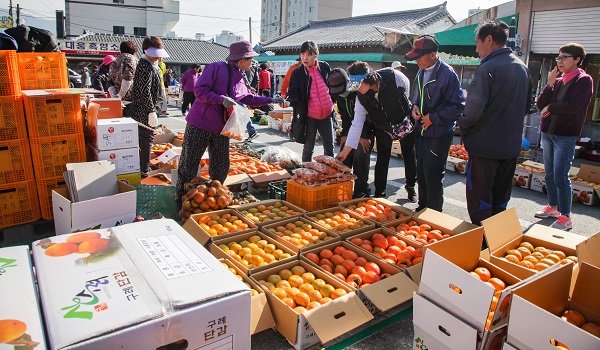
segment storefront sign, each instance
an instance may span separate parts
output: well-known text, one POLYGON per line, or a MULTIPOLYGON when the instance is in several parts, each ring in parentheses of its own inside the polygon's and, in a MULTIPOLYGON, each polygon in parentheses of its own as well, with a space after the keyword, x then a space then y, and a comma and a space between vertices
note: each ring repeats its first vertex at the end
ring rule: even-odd
POLYGON ((117 43, 108 42, 86 41, 61 40, 61 51, 68 54, 89 55, 112 55, 120 53, 119 46, 117 43))
POLYGON ((480 59, 475 57, 463 56, 445 53, 443 52, 439 52, 438 57, 443 61, 450 65, 479 65, 480 63, 480 59))
POLYGON ((295 61, 272 61, 267 63, 272 66, 270 67, 272 68, 275 75, 284 75, 288 72, 289 67, 298 62, 295 61))

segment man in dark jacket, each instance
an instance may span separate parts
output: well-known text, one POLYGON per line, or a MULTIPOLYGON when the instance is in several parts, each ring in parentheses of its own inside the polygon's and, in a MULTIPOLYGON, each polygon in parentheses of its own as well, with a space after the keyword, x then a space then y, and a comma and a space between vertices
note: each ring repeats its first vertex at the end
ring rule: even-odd
POLYGON ((531 77, 527 68, 506 46, 508 26, 503 21, 489 20, 479 25, 476 31, 476 48, 481 60, 468 91, 468 98, 464 112, 459 121, 460 127, 469 156, 466 192, 468 210, 472 223, 480 225, 481 221, 505 210, 511 195, 512 181, 516 166, 516 162, 521 150, 524 117, 528 112, 532 89, 531 77))
POLYGON ((431 35, 423 35, 414 42, 413 49, 405 56, 409 60, 415 60, 420 69, 417 74, 411 96, 411 100, 413 104, 412 116, 416 121, 415 129, 416 135, 415 141, 417 164, 418 204, 417 211, 427 207, 442 212, 443 202, 443 181, 448 153, 452 141, 455 124, 463 111, 465 101, 458 76, 452 68, 436 56, 439 45, 435 37, 431 35))

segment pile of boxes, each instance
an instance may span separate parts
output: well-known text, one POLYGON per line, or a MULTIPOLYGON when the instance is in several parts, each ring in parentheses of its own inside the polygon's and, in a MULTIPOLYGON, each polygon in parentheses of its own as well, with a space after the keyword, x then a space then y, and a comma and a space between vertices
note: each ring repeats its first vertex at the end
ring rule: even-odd
POLYGON ((292 113, 291 109, 279 109, 281 110, 272 111, 268 113, 267 119, 268 123, 268 127, 272 129, 281 131, 285 133, 289 133, 291 129, 292 117, 292 113))

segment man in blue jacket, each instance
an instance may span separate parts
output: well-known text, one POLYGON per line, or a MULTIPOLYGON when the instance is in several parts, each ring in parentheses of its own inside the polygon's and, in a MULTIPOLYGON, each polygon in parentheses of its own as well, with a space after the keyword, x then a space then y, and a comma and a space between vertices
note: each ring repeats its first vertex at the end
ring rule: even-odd
POLYGON ((415 129, 416 137, 415 141, 417 165, 418 201, 417 212, 427 207, 441 212, 443 205, 443 181, 448 153, 453 137, 455 124, 464 109, 465 99, 461 89, 459 79, 453 68, 438 58, 437 53, 439 45, 434 35, 423 35, 414 42, 413 48, 405 57, 409 60, 415 60, 419 68, 413 87, 411 95, 412 109, 412 116, 416 121, 415 129))
POLYGON ((489 20, 480 24, 476 31, 476 49, 482 60, 476 71, 468 92, 468 98, 464 112, 459 121, 460 127, 469 156, 466 194, 468 210, 472 223, 480 225, 482 221, 506 209, 507 204, 511 197, 512 181, 516 166, 516 162, 521 150, 524 117, 528 113, 532 90, 531 78, 527 67, 506 47, 508 26, 503 21, 489 20))

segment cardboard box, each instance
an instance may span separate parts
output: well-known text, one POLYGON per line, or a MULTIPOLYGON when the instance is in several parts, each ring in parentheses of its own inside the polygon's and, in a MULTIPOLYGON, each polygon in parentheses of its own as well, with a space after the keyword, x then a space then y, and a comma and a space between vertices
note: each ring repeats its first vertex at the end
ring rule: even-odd
POLYGON ((391 154, 396 156, 400 157, 402 156, 402 152, 400 142, 398 141, 393 141, 392 145, 391 154))
POLYGON ((507 342, 505 342, 502 348, 504 350, 523 350, 507 342))
POLYGON ((44 329, 33 270, 28 246, 16 246, 12 247, 0 248, 0 286, 0 321, 0 329, 14 327, 22 330, 12 335, 1 332, 4 336, 0 348, 6 350, 33 348, 46 349, 44 329), (7 325, 8 320, 14 320, 11 324, 7 325), (6 343, 10 341, 15 343, 6 343))
POLYGON ((93 147, 99 150, 106 150, 139 147, 138 127, 137 122, 130 118, 118 118, 116 119, 98 119, 96 125, 89 125, 90 141, 93 147))
MULTIPOLYGON (((545 176, 545 169, 543 164, 535 162, 530 161, 525 161, 522 165, 527 165, 532 167, 532 175, 530 189, 539 192, 546 193, 545 176)), ((573 178, 579 173, 579 168, 571 167, 569 171, 569 177, 573 178)))
POLYGON ((279 202, 290 209, 295 211, 299 214, 277 218, 267 221, 263 222, 259 221, 253 223, 260 228, 262 226, 278 222, 292 218, 300 217, 307 211, 286 201, 274 199, 271 200, 267 200, 235 206, 235 210, 243 216, 247 213, 249 209, 253 208, 257 208, 258 206, 263 205, 268 208, 278 202, 279 202))
POLYGON ((339 235, 344 239, 349 236, 353 236, 360 233, 373 230, 377 227, 374 222, 363 217, 343 207, 335 207, 321 210, 308 212, 304 214, 304 217, 325 227, 326 228, 339 235), (327 213, 333 214, 332 218, 338 215, 346 215, 357 220, 360 220, 365 223, 362 227, 354 229, 348 228, 341 230, 335 229, 337 228, 318 221, 322 221, 322 219, 318 219, 316 216, 320 214, 324 214, 327 213), (340 214, 336 214, 337 211, 340 214))
POLYGON ((131 173, 117 175, 117 180, 118 180, 133 187, 137 185, 141 184, 141 175, 139 171, 131 173))
MULTIPOLYGON (((338 205, 353 212, 361 217, 368 218, 348 208, 351 205, 356 205, 361 202, 365 202, 368 200, 372 200, 385 207, 389 207, 398 214, 395 220, 403 218, 412 216, 413 212, 409 209, 383 198, 364 198, 360 199, 355 199, 347 201, 336 203, 332 203, 332 205, 338 205)), ((374 222, 378 227, 394 220, 390 220, 385 222, 374 222)))
POLYGON ((156 170, 150 171, 146 174, 149 175, 141 181, 142 184, 147 185, 176 186, 176 178, 174 178, 174 174, 177 170, 172 165, 168 164, 163 164, 163 166, 156 170))
POLYGON ((579 275, 575 282, 575 287, 570 299, 569 292, 572 274, 572 265, 559 265, 549 273, 541 274, 532 282, 519 288, 515 288, 510 312, 511 318, 508 328, 508 342, 524 349, 554 349, 552 341, 557 341, 564 344, 570 349, 600 349, 600 339, 578 327, 560 318, 565 310, 572 309, 579 311, 584 317, 587 322, 600 324, 600 299, 596 296, 600 295, 600 269, 582 261, 579 275))
POLYGON ((67 188, 61 188, 52 191, 52 200, 55 231, 57 235, 80 231, 110 227, 133 222, 136 215, 136 192, 133 187, 118 181, 119 194, 111 196, 73 203, 72 202, 67 188))
POLYGON ((268 303, 266 295, 258 283, 246 275, 235 265, 234 265, 232 260, 228 259, 220 259, 218 260, 236 272, 236 274, 241 276, 244 283, 246 283, 259 294, 251 295, 251 334, 255 334, 267 329, 275 327, 275 324, 270 307, 268 303))
POLYGON ((515 173, 512 182, 513 186, 515 186, 528 189, 530 187, 531 181, 532 171, 530 170, 525 169, 525 166, 518 164, 515 170, 515 173))
MULTIPOLYGON (((153 349, 185 339, 190 348, 217 348, 215 344, 220 344, 223 348, 250 349, 250 331, 251 297, 247 287, 195 241, 173 220, 164 219, 147 221, 96 231, 109 242, 106 248, 95 252, 52 256, 41 246, 35 245, 33 253, 50 342, 53 349, 153 349)), ((65 243, 67 239, 84 239, 81 235, 63 235, 50 238, 53 244, 65 243)), ((80 250, 85 242, 78 245, 80 250)))
POLYGON ((467 172, 467 165, 468 161, 464 159, 456 158, 457 157, 448 156, 446 163, 446 170, 457 172, 464 174, 468 173, 467 172))
POLYGON ((215 215, 222 216, 225 214, 235 215, 247 225, 248 225, 248 229, 236 232, 223 234, 219 236, 221 239, 234 236, 245 233, 253 232, 257 232, 257 226, 245 217, 237 212, 233 209, 226 209, 222 210, 214 211, 211 212, 194 214, 188 218, 183 227, 194 239, 207 248, 216 238, 212 236, 198 223, 198 219, 205 216, 211 216, 215 215))
POLYGON ((269 291, 265 290, 275 321, 275 329, 286 338, 295 349, 300 350, 320 342, 325 344, 334 340, 340 336, 361 325, 373 319, 373 317, 350 287, 304 261, 294 261, 251 275, 256 280, 266 280, 269 275, 276 274, 283 269, 290 269, 297 265, 304 267, 306 271, 314 274, 316 278, 321 278, 334 287, 344 289, 348 294, 301 314, 296 312, 269 291))
MULTIPOLYGON (((336 242, 317 248, 309 251, 318 255, 322 250, 327 249, 334 251, 335 248, 340 246, 355 252, 359 257, 363 257, 369 262, 373 262, 379 266, 382 274, 385 273, 392 275, 391 276, 359 289, 355 289, 355 286, 348 284, 356 293, 367 308, 373 314, 390 309, 411 300, 413 292, 416 292, 417 286, 399 267, 389 264, 378 257, 363 250, 348 242, 336 242)), ((321 269, 306 257, 307 251, 300 254, 301 259, 317 268, 321 269)), ((330 274, 332 278, 337 278, 326 271, 325 273, 330 274)))
POLYGON ((339 235, 314 222, 310 221, 309 219, 302 217, 297 217, 293 218, 289 218, 286 220, 280 221, 266 225, 264 225, 259 228, 261 232, 273 238, 283 245, 299 254, 306 251, 315 249, 329 244, 336 241, 340 241, 341 239, 339 235), (326 238, 315 244, 311 243, 303 247, 297 246, 291 242, 281 237, 276 230, 276 227, 280 226, 284 226, 289 223, 293 223, 299 221, 301 221, 306 224, 310 225, 313 228, 327 234, 326 238))
POLYGON ((291 127, 292 123, 287 121, 283 120, 282 125, 282 129, 280 130, 286 133, 290 133, 291 131, 291 127))
POLYGON ((283 113, 282 116, 283 121, 288 123, 291 124, 293 119, 293 113, 283 113))
POLYGON ((86 144, 87 161, 93 161, 104 160, 112 162, 115 165, 116 175, 127 174, 135 172, 139 172, 140 168, 139 151, 138 147, 120 149, 104 150, 99 150, 90 144, 86 144))
POLYGON ((290 261, 297 260, 298 256, 296 252, 286 246, 281 244, 276 240, 265 234, 259 231, 254 231, 225 238, 219 236, 214 238, 213 242, 209 247, 211 252, 215 257, 227 259, 241 271, 244 275, 250 275, 272 267, 278 265, 283 264, 290 261), (219 246, 224 245, 228 246, 232 242, 239 243, 243 241, 247 241, 251 236, 259 236, 261 240, 265 240, 269 244, 274 245, 274 248, 282 251, 290 255, 290 257, 279 260, 275 260, 263 266, 248 266, 243 264, 230 255, 219 246))
MULTIPOLYGON (((283 119, 284 117, 284 115, 290 115, 292 114, 292 110, 291 108, 287 108, 285 109, 279 109, 271 111, 268 114, 268 116, 274 119, 283 119)), ((291 120, 287 121, 290 122, 291 122, 291 120)))
POLYGON ((117 98, 91 98, 89 102, 88 109, 89 109, 91 104, 94 103, 99 105, 99 111, 98 109, 97 119, 105 119, 122 118, 123 116, 122 112, 123 108, 122 104, 121 99, 117 98))
POLYGON ((582 164, 579 172, 575 181, 572 181, 573 201, 592 206, 596 204, 599 200, 600 192, 600 167, 591 166, 586 164, 582 164))

